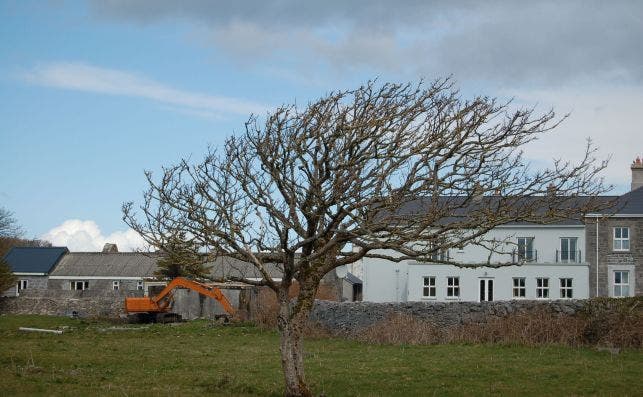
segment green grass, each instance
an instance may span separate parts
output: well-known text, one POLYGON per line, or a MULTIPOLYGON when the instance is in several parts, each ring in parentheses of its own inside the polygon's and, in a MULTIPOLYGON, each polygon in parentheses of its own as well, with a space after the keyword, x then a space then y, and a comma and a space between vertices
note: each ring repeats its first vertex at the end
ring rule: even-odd
MULTIPOLYGON (((282 395, 283 391, 278 352, 278 334, 248 326, 211 326, 208 322, 198 321, 176 325, 153 325, 137 331, 100 331, 113 324, 50 317, 28 316, 0 316, 0 395, 172 395, 282 395), (18 326, 46 328, 71 327, 62 335, 18 332, 18 326)), ((626 350, 617 355, 593 350, 556 347, 535 348, 480 345, 402 346, 378 346, 337 339, 318 339, 306 341, 307 377, 315 393, 329 396, 496 395, 613 395, 618 396, 643 395, 643 352, 626 350)))

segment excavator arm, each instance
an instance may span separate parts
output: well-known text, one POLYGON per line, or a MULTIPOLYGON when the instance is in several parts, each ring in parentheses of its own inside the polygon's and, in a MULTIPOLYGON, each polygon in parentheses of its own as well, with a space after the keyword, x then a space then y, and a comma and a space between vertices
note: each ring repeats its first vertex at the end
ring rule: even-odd
POLYGON ((170 282, 160 293, 153 297, 128 297, 125 301, 125 308, 127 313, 162 313, 168 311, 173 300, 173 293, 175 288, 181 287, 196 291, 201 294, 212 298, 218 301, 229 315, 233 315, 235 311, 231 304, 219 288, 214 287, 181 277, 177 277, 170 282))

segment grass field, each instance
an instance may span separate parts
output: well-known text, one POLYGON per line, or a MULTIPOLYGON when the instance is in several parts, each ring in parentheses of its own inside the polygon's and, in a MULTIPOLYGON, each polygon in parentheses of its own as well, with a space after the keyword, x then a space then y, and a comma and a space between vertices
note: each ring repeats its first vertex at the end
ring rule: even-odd
MULTIPOLYGON (((281 395, 283 390, 278 353, 278 334, 249 326, 214 326, 204 320, 176 325, 153 325, 130 331, 109 330, 114 324, 49 317, 27 316, 0 316, 0 395, 242 395, 281 395), (19 326, 47 328, 69 327, 63 335, 18 332, 19 326)), ((624 351, 617 355, 593 350, 556 347, 533 348, 509 346, 470 345, 408 346, 372 345, 337 339, 315 339, 306 341, 307 377, 315 393, 328 396, 497 395, 590 395, 643 396, 643 353, 639 351, 624 351)))

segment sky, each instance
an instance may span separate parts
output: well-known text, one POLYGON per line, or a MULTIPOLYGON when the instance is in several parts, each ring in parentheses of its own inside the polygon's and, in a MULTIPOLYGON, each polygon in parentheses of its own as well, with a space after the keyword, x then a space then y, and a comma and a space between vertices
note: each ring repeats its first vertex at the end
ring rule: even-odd
POLYGON ((141 246, 141 239, 122 222, 121 206, 124 201, 140 202, 146 186, 144 170, 158 171, 184 158, 199 161, 209 147, 221 146, 227 136, 240 132, 251 113, 263 115, 281 104, 303 105, 334 90, 355 88, 374 78, 382 82, 414 82, 452 76, 465 99, 480 95, 495 97, 544 112, 551 109, 566 120, 555 130, 524 149, 533 164, 545 166, 557 158, 579 160, 588 138, 598 147, 597 159, 611 159, 603 177, 617 195, 629 191, 630 165, 637 156, 643 156, 643 128, 639 119, 643 104, 643 1, 368 1, 364 0, 303 2, 294 0, 227 2, 204 0, 137 0, 56 1, 0 0, 0 206, 13 212, 28 237, 42 238, 75 251, 99 251, 105 242, 115 242, 123 252, 141 246))

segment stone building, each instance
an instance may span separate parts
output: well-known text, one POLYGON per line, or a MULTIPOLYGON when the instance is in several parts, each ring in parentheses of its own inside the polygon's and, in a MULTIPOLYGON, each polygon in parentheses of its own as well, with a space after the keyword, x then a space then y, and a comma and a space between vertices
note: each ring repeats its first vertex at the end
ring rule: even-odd
POLYGON ((49 275, 63 257, 70 251, 65 247, 14 247, 5 255, 4 259, 18 280, 15 286, 3 292, 1 296, 18 296, 22 292, 29 289, 46 289, 49 275))
POLYGON ((125 293, 134 292, 142 293, 147 290, 148 284, 152 283, 154 273, 157 269, 157 256, 153 254, 148 254, 133 252, 114 252, 113 248, 108 252, 70 252, 64 255, 53 271, 49 274, 47 288, 51 290, 60 290, 89 291, 94 294, 98 292, 117 291, 125 293))
POLYGON ((643 291, 643 162, 638 157, 631 166, 632 176, 631 191, 617 198, 615 207, 603 214, 587 214, 585 231, 586 237, 586 257, 590 265, 589 280, 591 297, 600 296, 616 297, 642 295, 643 291))

